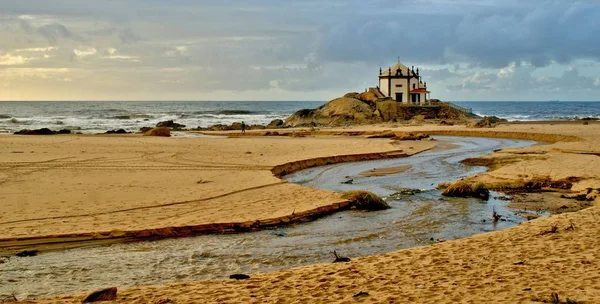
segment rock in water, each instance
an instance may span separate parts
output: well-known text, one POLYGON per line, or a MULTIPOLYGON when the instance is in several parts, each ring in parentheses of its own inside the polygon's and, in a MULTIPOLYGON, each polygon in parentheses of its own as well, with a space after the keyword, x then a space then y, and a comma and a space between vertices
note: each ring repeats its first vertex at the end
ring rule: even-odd
POLYGON ((160 122, 155 126, 158 127, 164 127, 172 129, 181 129, 186 127, 186 126, 182 124, 176 123, 172 120, 167 120, 169 121, 164 121, 160 122))
POLYGON ((116 300, 117 296, 117 288, 115 287, 111 287, 109 288, 108 288, 96 291, 87 296, 82 302, 82 303, 86 303, 104 301, 109 301, 116 300))
POLYGON ((385 201, 376 195, 372 193, 367 191, 357 190, 353 190, 345 192, 341 196, 341 197, 352 202, 352 208, 359 210, 374 211, 383 210, 391 208, 385 201))
POLYGON ((105 133, 107 134, 127 134, 128 132, 126 130, 122 129, 113 129, 115 130, 110 130, 105 133))
POLYGON ((19 135, 53 135, 57 133, 47 128, 40 128, 42 129, 37 129, 33 130, 25 129, 15 132, 14 134, 19 135))
POLYGON ((243 280, 250 279, 250 276, 245 274, 233 274, 229 276, 230 279, 243 280))

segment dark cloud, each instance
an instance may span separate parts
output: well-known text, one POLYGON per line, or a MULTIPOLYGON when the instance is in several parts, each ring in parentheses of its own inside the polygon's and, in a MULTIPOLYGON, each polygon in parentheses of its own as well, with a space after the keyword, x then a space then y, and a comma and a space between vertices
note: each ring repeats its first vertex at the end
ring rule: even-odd
POLYGON ((421 8, 429 8, 429 13, 418 10, 413 13, 413 5, 399 4, 396 8, 406 8, 392 15, 383 13, 379 16, 357 14, 331 21, 333 24, 322 28, 319 35, 317 54, 322 60, 379 62, 383 58, 391 59, 399 55, 409 61, 424 63, 464 62, 486 67, 503 67, 513 62, 527 62, 539 67, 547 65, 552 62, 568 63, 578 59, 589 59, 600 60, 600 41, 597 30, 600 26, 600 5, 595 1, 546 1, 517 3, 512 1, 498 2, 483 6, 461 1, 443 11, 428 2, 421 2, 421 8))
POLYGON ((581 60, 600 62, 600 42, 596 32, 600 25, 600 6, 597 1, 439 0, 328 0, 286 1, 258 0, 251 3, 242 0, 222 1, 196 1, 138 0, 117 2, 61 0, 44 3, 34 0, 22 0, 3 3, 0 25, 7 24, 0 33, 0 52, 6 53, 22 48, 52 46, 58 47, 53 53, 41 54, 24 64, 30 67, 67 67, 78 73, 105 73, 115 79, 124 79, 122 89, 131 88, 132 94, 145 87, 154 85, 164 91, 228 91, 233 92, 276 89, 292 92, 334 91, 338 93, 377 85, 377 68, 390 66, 398 56, 404 63, 421 67, 422 74, 430 87, 440 91, 446 90, 451 95, 492 92, 518 92, 522 89, 543 92, 600 89, 600 78, 589 76, 600 67, 566 68, 581 60), (561 76, 535 74, 544 66, 561 71, 561 76), (93 54, 84 50, 98 50, 93 54))
POLYGON ((76 34, 71 31, 65 26, 59 23, 51 23, 53 24, 44 25, 37 28, 36 32, 46 38, 50 44, 55 45, 59 38, 69 39, 77 41, 83 41, 83 38, 77 34, 76 34))

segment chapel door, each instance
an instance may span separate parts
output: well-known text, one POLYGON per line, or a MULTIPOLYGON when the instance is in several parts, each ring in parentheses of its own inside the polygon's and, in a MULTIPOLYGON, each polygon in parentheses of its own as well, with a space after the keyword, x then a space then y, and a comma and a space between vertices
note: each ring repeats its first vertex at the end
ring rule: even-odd
POLYGON ((395 100, 398 102, 403 102, 403 94, 402 92, 398 92, 395 94, 396 96, 395 100))

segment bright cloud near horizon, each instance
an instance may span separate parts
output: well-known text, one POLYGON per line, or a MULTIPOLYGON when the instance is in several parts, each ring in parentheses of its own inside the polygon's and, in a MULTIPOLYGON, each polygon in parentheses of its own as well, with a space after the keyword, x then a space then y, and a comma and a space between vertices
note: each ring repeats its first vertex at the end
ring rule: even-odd
POLYGON ((364 0, 292 1, 263 0, 245 1, 170 0, 102 1, 75 0, 0 0, 0 100, 328 100, 350 91, 360 91, 377 84, 378 70, 394 64, 398 57, 405 65, 418 67, 434 98, 454 100, 600 100, 600 2, 595 0, 568 1, 478 0, 364 0))

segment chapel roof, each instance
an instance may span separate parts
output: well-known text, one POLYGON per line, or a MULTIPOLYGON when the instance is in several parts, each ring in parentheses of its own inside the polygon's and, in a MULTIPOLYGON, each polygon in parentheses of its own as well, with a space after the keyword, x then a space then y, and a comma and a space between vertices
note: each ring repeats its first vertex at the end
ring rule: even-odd
POLYGON ((401 70, 403 76, 412 75, 414 75, 414 73, 409 74, 410 68, 409 68, 401 63, 399 62, 398 62, 392 66, 388 69, 382 70, 382 72, 380 76, 389 76, 390 69, 391 71, 392 76, 395 76, 398 70, 401 70))

